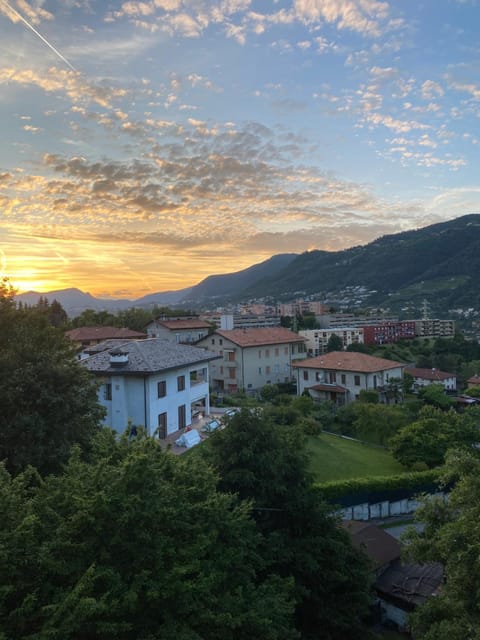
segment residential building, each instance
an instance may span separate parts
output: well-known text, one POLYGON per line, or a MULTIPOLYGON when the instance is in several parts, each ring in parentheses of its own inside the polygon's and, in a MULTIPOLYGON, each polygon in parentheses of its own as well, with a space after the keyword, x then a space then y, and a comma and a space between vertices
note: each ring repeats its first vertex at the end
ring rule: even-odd
POLYGON ((433 384, 439 384, 443 385, 446 391, 456 391, 457 386, 457 382, 455 374, 441 371, 435 368, 420 368, 406 367, 405 372, 413 377, 413 390, 417 390, 423 387, 433 384))
POLYGON ((415 321, 393 321, 391 322, 383 322, 371 325, 369 324, 363 326, 364 343, 368 345, 377 345, 395 343, 402 339, 411 339, 415 338, 415 334, 416 328, 415 321))
POLYGON ((467 382, 467 386, 470 387, 479 387, 480 385, 480 376, 476 374, 468 379, 467 382))
POLYGON ((415 320, 415 334, 419 337, 430 337, 453 338, 455 334, 455 321, 447 319, 421 319, 419 320, 415 320))
POLYGON ((105 424, 122 433, 129 423, 144 426, 150 435, 157 435, 162 439, 183 428, 191 425, 192 419, 197 413, 210 414, 209 393, 209 363, 218 358, 217 354, 194 346, 177 344, 169 340, 159 339, 147 339, 126 342, 118 346, 101 351, 83 361, 84 366, 99 379, 99 402, 106 408, 105 424))
POLYGON ((300 395, 307 390, 313 399, 320 401, 330 401, 337 405, 345 405, 357 399, 361 390, 376 390, 381 394, 381 399, 385 400, 385 392, 391 379, 403 378, 403 371, 406 365, 401 363, 356 352, 344 352, 337 351, 293 363, 293 367, 297 374, 297 394, 300 395))
POLYGON ((87 347, 97 344, 106 340, 113 339, 124 340, 145 338, 146 334, 128 329, 108 326, 93 326, 89 327, 81 327, 66 331, 65 335, 74 343, 77 350, 82 350, 87 347))
POLYGON ((221 356, 222 360, 211 363, 210 369, 211 381, 214 389, 235 393, 241 391, 256 391, 265 385, 293 381, 292 364, 295 360, 306 357, 304 338, 286 328, 278 327, 261 328, 218 330, 196 343, 221 356))
POLYGON ((300 330, 298 334, 305 338, 308 357, 320 355, 327 352, 328 343, 332 335, 337 335, 342 341, 344 350, 352 344, 360 344, 364 342, 363 328, 356 328, 346 327, 336 329, 324 329, 300 330))
POLYGON ((205 337, 212 328, 212 325, 197 317, 168 318, 162 315, 151 322, 145 327, 149 338, 161 338, 169 340, 176 343, 187 344, 192 344, 205 337))
POLYGON ((201 314, 202 319, 209 322, 217 328, 222 329, 264 328, 267 327, 275 327, 280 326, 280 316, 275 314, 238 313, 210 313, 201 314))

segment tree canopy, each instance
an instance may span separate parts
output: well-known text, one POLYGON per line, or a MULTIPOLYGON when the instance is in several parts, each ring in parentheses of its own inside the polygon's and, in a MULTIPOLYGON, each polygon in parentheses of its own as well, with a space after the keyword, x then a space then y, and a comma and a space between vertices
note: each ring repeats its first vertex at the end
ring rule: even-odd
POLYGON ((312 488, 303 436, 297 429, 273 423, 263 412, 242 411, 231 419, 228 428, 211 436, 205 451, 220 475, 220 486, 223 490, 236 493, 241 499, 253 501, 253 511, 258 527, 264 538, 263 557, 270 570, 283 577, 292 577, 295 583, 296 627, 304 639, 324 638, 331 640, 345 640, 358 637, 362 617, 366 612, 369 600, 369 574, 366 558, 354 549, 346 533, 340 529, 328 506, 321 504, 312 488))
POLYGON ((412 624, 415 637, 424 640, 477 640, 480 636, 480 529, 478 525, 480 518, 480 461, 477 453, 470 451, 458 451, 452 450, 447 456, 443 478, 444 482, 456 482, 446 502, 440 498, 426 498, 421 509, 416 514, 416 519, 424 524, 424 531, 410 531, 405 541, 409 555, 422 562, 441 562, 444 567, 445 580, 438 595, 419 608, 412 618, 412 624))
POLYGON ((68 456, 71 445, 76 442, 86 445, 93 433, 97 430, 103 411, 97 402, 97 392, 96 385, 87 370, 76 361, 72 350, 61 330, 51 326, 48 313, 39 307, 17 307, 13 299, 13 291, 4 284, 0 289, 0 459, 5 459, 8 470, 14 473, 21 471, 29 464, 35 466, 42 474, 58 470, 68 456))
POLYGON ((103 430, 95 439, 90 462, 83 461, 79 448, 75 448, 63 474, 42 479, 32 468, 14 478, 4 470, 0 473, 0 624, 2 640, 36 639, 41 640, 101 640, 246 639, 285 640, 296 637, 292 624, 291 581, 266 573, 258 551, 259 536, 249 513, 251 506, 217 490, 217 478, 200 459, 183 460, 163 451, 153 439, 145 437, 117 440, 111 430, 103 430))

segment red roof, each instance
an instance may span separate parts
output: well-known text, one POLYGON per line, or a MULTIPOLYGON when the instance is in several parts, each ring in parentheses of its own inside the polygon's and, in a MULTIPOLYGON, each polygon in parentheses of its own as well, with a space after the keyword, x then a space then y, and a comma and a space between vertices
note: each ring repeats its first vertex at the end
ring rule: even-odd
POLYGON ((443 381, 455 377, 454 373, 443 372, 437 369, 433 368, 415 368, 407 367, 404 371, 415 378, 417 378, 434 381, 443 381))
POLYGON ((209 329, 212 325, 199 319, 177 319, 173 320, 156 320, 157 324, 162 326, 171 330, 175 330, 202 329, 209 329))
POLYGON ((82 327, 70 330, 66 332, 66 336, 72 340, 81 342, 95 340, 101 341, 110 339, 135 338, 141 338, 145 337, 145 334, 125 328, 121 328, 106 326, 93 326, 91 327, 82 327))
POLYGON ((480 376, 476 375, 474 375, 467 380, 467 383, 471 385, 480 385, 480 376))
POLYGON ((372 373, 400 367, 405 367, 405 364, 398 362, 372 356, 357 352, 345 352, 335 351, 316 357, 293 363, 292 367, 298 367, 316 369, 322 369, 368 373, 372 373))
POLYGON ((241 347, 246 347, 268 345, 296 343, 303 343, 306 339, 288 329, 281 327, 264 327, 260 328, 252 328, 225 330, 218 330, 214 333, 229 340, 241 347))

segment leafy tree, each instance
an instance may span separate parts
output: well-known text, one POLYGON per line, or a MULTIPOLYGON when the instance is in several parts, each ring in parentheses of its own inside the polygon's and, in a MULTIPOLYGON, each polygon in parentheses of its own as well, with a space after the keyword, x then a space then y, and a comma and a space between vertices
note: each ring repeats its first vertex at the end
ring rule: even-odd
POLYGON ((467 413, 461 415, 452 410, 445 412, 437 408, 426 406, 421 410, 418 420, 402 428, 391 442, 393 456, 403 464, 409 467, 418 462, 424 462, 431 468, 442 464, 448 449, 461 446, 470 447, 480 439, 478 425, 467 413))
POLYGON ((465 394, 471 397, 478 398, 480 398, 480 387, 476 386, 477 387, 471 387, 466 389, 465 394))
POLYGON ((388 403, 396 404, 403 399, 403 382, 402 378, 397 378, 393 377, 389 379, 385 388, 385 392, 386 398, 388 403))
POLYGON ((341 337, 334 333, 329 337, 326 348, 327 352, 342 351, 343 351, 343 341, 341 337))
POLYGON ((441 588, 440 593, 417 610, 411 619, 414 635, 420 640, 477 640, 480 636, 480 566, 478 560, 480 556, 480 529, 478 525, 480 518, 480 461, 477 454, 471 451, 452 451, 447 456, 443 479, 445 483, 454 481, 455 485, 449 495, 449 500, 426 498, 421 508, 417 511, 416 519, 424 524, 423 532, 410 531, 405 540, 409 556, 421 562, 439 562, 443 564, 446 579, 441 588))
POLYGON ((97 388, 88 371, 75 360, 72 349, 61 331, 51 326, 47 316, 41 309, 16 306, 9 291, 4 287, 0 293, 0 460, 5 459, 8 470, 16 474, 30 464, 34 465, 42 474, 57 471, 68 456, 70 448, 75 441, 86 445, 97 428, 104 411, 97 403, 97 388))
POLYGON ((379 404, 379 394, 377 391, 373 390, 361 389, 358 395, 358 403, 375 404, 379 404))
POLYGON ((384 446, 388 445, 392 437, 402 428, 408 423, 409 417, 400 406, 390 406, 382 404, 360 403, 355 403, 354 409, 355 419, 353 423, 353 435, 359 439, 384 446))
POLYGON ((354 342, 347 346, 346 351, 351 352, 357 352, 369 354, 370 352, 370 348, 366 345, 363 343, 358 342, 354 342))
POLYGON ((446 395, 444 386, 441 384, 432 384, 422 388, 419 392, 419 397, 427 404, 442 409, 447 410, 455 405, 454 400, 446 395))
POLYGON ((4 470, 0 472, 0 626, 3 640, 162 640, 191 640, 203 638, 214 640, 287 640, 296 637, 292 623, 291 581, 266 572, 258 550, 260 539, 250 515, 250 505, 217 490, 217 478, 200 459, 183 460, 163 451, 153 439, 139 436, 133 440, 123 439, 119 442, 108 429, 95 438, 91 462, 82 461, 79 448, 75 449, 62 475, 42 479, 31 469, 13 478, 4 470))
POLYGON ((338 526, 328 507, 322 504, 312 489, 303 437, 298 429, 274 425, 263 412, 243 411, 232 418, 228 429, 215 433, 210 439, 206 453, 220 476, 220 486, 223 490, 236 493, 242 500, 251 500, 258 527, 264 538, 263 557, 269 569, 282 577, 292 577, 295 583, 296 625, 303 639, 313 639, 320 637, 331 640, 346 640, 360 637, 361 620, 369 601, 369 575, 365 557, 353 548, 348 537, 338 526))

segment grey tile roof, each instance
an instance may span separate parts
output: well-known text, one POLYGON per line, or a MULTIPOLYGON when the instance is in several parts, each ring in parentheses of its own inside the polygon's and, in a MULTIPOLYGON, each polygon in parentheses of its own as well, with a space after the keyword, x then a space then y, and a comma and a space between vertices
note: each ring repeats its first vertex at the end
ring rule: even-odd
POLYGON ((90 371, 95 374, 124 375, 153 374, 161 371, 183 367, 220 358, 217 354, 197 347, 174 343, 165 339, 152 338, 141 340, 129 341, 116 345, 112 348, 93 355, 81 362, 90 371), (128 362, 122 365, 117 364, 111 365, 110 358, 112 353, 118 354, 120 352, 128 354, 128 362))

